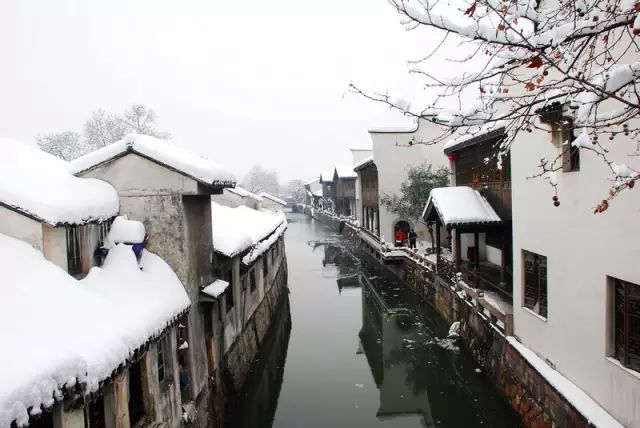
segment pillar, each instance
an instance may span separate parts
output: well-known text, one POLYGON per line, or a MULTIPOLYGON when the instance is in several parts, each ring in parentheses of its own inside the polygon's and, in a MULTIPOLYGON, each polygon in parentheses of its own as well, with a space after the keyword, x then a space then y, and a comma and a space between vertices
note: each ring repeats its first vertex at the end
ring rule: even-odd
POLYGON ((479 232, 475 231, 477 232, 474 232, 474 269, 477 271, 479 267, 479 232))
POLYGON ((440 232, 440 223, 436 221, 436 271, 439 271, 441 249, 440 232))
POLYGON ((503 288, 507 288, 506 277, 506 271, 508 262, 507 259, 507 245, 505 233, 506 232, 502 231, 501 259, 500 274, 500 284, 503 288))
POLYGON ((119 375, 110 383, 104 387, 105 424, 105 428, 130 428, 128 401, 128 391, 127 372, 125 371, 119 375))
POLYGON ((460 231, 457 227, 455 230, 455 255, 454 253, 456 270, 459 272, 461 268, 461 233, 460 231))

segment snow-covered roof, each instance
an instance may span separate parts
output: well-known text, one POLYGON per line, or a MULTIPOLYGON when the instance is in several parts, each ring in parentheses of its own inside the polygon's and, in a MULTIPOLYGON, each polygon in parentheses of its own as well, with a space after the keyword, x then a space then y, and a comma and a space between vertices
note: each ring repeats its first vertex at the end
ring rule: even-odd
POLYGON ((490 138, 498 137, 505 133, 505 121, 494 121, 481 126, 474 126, 469 128, 463 135, 447 140, 444 144, 443 149, 445 153, 449 153, 490 138))
POLYGON ((349 165, 337 165, 335 168, 335 173, 339 179, 352 179, 357 178, 357 173, 354 171, 353 166, 349 165))
POLYGON ((435 214, 439 218, 442 224, 446 226, 460 226, 476 224, 500 224, 502 221, 490 204, 478 191, 466 186, 459 186, 455 187, 444 187, 431 190, 429 198, 423 212, 423 217, 426 221, 435 219, 435 214))
POLYGON ((202 289, 201 292, 214 298, 217 298, 224 293, 229 286, 229 282, 219 279, 215 281, 202 289))
POLYGON ((318 197, 323 197, 323 191, 322 189, 318 189, 320 190, 313 191, 313 196, 318 197))
POLYGON ((287 202, 270 194, 266 192, 262 192, 258 195, 262 198, 265 198, 277 203, 285 207, 287 206, 287 202))
POLYGON ((332 171, 327 171, 321 172, 320 177, 320 182, 322 183, 327 182, 333 182, 334 170, 330 170, 332 171))
POLYGON ((42 254, 26 243, 0 234, 0 324, 0 342, 3 346, 0 358, 0 427, 8 427, 15 420, 19 427, 29 422, 29 412, 34 415, 54 404, 54 399, 61 399, 63 388, 72 388, 79 383, 86 385, 86 392, 96 392, 101 381, 107 378, 138 349, 150 339, 156 337, 188 309, 190 302, 183 286, 169 266, 159 257, 144 250, 139 264, 129 246, 118 245, 110 251, 102 268, 94 267, 83 280, 78 281, 44 258, 42 254))
POLYGON ((146 231, 144 226, 140 221, 130 220, 125 216, 117 216, 114 220, 109 231, 106 241, 106 246, 111 247, 119 243, 132 244, 138 244, 143 242, 146 235, 146 231))
POLYGON ((357 163, 353 168, 354 171, 360 171, 360 170, 372 165, 375 165, 374 161, 373 156, 370 156, 357 163))
POLYGON ((134 153, 174 170, 207 186, 224 187, 234 186, 236 180, 234 175, 224 168, 206 158, 187 151, 161 139, 150 136, 134 134, 130 134, 121 140, 83 156, 70 162, 70 169, 72 173, 79 174, 130 153, 134 153))
POLYGON ((0 139, 0 205, 10 208, 36 220, 53 226, 64 224, 81 224, 105 220, 118 214, 119 208, 118 194, 112 186, 100 180, 74 177, 68 170, 68 163, 38 149, 10 139, 0 139))
MULTIPOLYGON (((284 231, 287 225, 286 218, 282 211, 277 212, 259 211, 243 206, 231 208, 212 201, 212 228, 213 246, 215 251, 227 257, 234 257, 253 248, 267 238, 275 235, 277 239, 284 231)), ((246 259, 249 263, 259 256, 259 254, 252 259, 246 259)), ((256 252, 251 250, 251 254, 256 252)))
POLYGON ((263 199, 262 197, 243 188, 238 186, 234 187, 236 188, 228 188, 224 190, 238 195, 244 198, 244 197, 253 199, 257 201, 262 201, 263 199))

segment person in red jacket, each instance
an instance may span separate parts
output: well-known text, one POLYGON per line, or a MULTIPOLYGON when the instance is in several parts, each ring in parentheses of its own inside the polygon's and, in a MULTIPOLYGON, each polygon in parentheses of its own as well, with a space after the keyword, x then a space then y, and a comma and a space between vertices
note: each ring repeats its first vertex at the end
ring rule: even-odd
POLYGON ((400 229, 398 229, 395 233, 395 246, 397 247, 401 247, 405 244, 404 243, 406 237, 404 231, 400 229))

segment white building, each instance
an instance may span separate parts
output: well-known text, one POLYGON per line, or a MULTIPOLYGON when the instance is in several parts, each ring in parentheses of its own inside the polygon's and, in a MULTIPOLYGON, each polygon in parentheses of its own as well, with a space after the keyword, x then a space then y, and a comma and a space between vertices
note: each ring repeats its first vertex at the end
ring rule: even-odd
MULTIPOLYGON (((426 120, 421 120, 414 126, 403 128, 375 128, 369 130, 373 144, 373 159, 377 167, 379 187, 379 196, 399 194, 402 182, 406 180, 408 169, 429 162, 435 169, 448 166, 448 161, 439 145, 409 144, 410 141, 429 141, 438 136, 441 132, 438 126, 426 120)), ((396 227, 414 228, 420 240, 428 240, 429 235, 425 225, 408 218, 400 218, 389 212, 385 206, 380 204, 379 210, 380 236, 387 242, 393 242, 393 238, 396 227)))
MULTIPOLYGON (((536 173, 539 158, 554 159, 565 147, 557 142, 565 139, 553 137, 547 132, 535 130, 531 133, 522 133, 511 150, 513 198, 512 205, 513 215, 514 323, 515 333, 526 346, 549 361, 555 368, 587 393, 625 426, 640 427, 640 270, 636 264, 640 258, 640 224, 637 217, 640 212, 640 198, 634 190, 625 191, 611 201, 609 209, 601 214, 594 214, 594 206, 609 194, 611 172, 602 160, 589 151, 580 148, 579 160, 557 172, 559 207, 553 206, 554 191, 547 180, 525 178, 536 173), (624 303, 625 286, 628 303, 624 303)), ((611 159, 628 162, 636 171, 640 169, 640 162, 628 155, 635 143, 619 135, 614 144, 609 145, 611 159)))
POLYGON ((67 163, 35 149, 12 141, 0 140, 0 263, 0 340, 3 344, 3 355, 0 367, 0 427, 25 426, 37 419, 37 426, 44 428, 80 428, 86 426, 123 427, 164 422, 166 427, 181 427, 182 415, 178 366, 178 325, 191 304, 180 280, 164 260, 143 248, 147 232, 141 223, 117 216, 119 208, 118 195, 113 187, 99 180, 77 178, 69 173, 67 163))

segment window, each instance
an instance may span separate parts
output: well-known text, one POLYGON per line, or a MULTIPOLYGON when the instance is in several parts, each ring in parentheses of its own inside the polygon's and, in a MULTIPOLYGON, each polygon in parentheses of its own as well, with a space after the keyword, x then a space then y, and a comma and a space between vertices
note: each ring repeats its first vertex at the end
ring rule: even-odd
POLYGON ((71 275, 77 275, 82 273, 81 241, 84 234, 82 227, 67 227, 66 230, 67 254, 67 259, 68 273, 71 275))
POLYGON ((256 278, 255 269, 252 269, 249 275, 250 279, 250 291, 253 292, 255 291, 256 287, 256 278))
POLYGON ((571 144, 576 138, 573 129, 572 124, 566 124, 562 130, 562 146, 563 151, 562 153, 563 171, 567 172, 580 171, 580 154, 579 147, 572 146, 571 144))
POLYGON ((158 382, 161 384, 166 381, 169 377, 170 373, 170 360, 171 356, 170 351, 170 335, 165 333, 156 344, 157 350, 158 382))
POLYGON ((640 371, 640 285, 635 284, 618 279, 612 278, 614 290, 614 312, 613 316, 614 332, 614 357, 619 360, 622 365, 636 371, 640 371))
POLYGON ((524 306, 543 317, 547 318, 547 258, 543 256, 527 251, 523 251, 524 273, 524 306))
POLYGON ((190 364, 188 339, 189 335, 189 329, 188 318, 185 317, 178 325, 177 347, 179 376, 181 397, 183 403, 192 400, 192 391, 190 385, 190 377, 189 372, 190 364))
POLYGON ((268 274, 268 257, 264 256, 262 260, 263 264, 263 274, 264 278, 267 278, 268 274))
POLYGON ((101 393, 94 401, 90 401, 87 407, 87 410, 85 414, 85 428, 106 428, 104 405, 104 397, 101 393))
POLYGON ((231 283, 227 288, 225 292, 225 302, 226 312, 229 313, 233 307, 234 305, 233 285, 232 287, 231 283))
POLYGON ((133 427, 143 418, 144 414, 143 388, 142 379, 142 359, 134 363, 129 366, 129 412, 130 426, 133 427))
MULTIPOLYGON (((41 415, 38 419, 32 418, 29 422, 29 428, 54 428, 53 416, 53 412, 43 411, 41 415)), ((14 422, 11 425, 12 428, 16 426, 14 422)))

